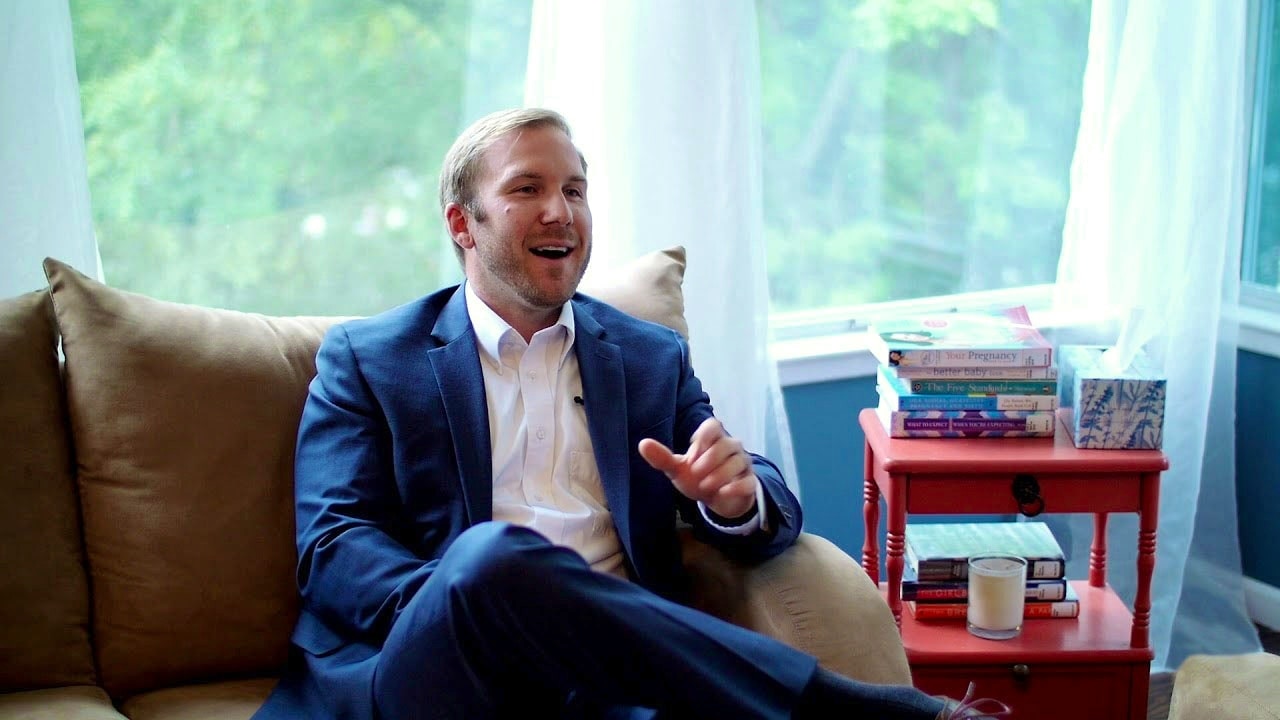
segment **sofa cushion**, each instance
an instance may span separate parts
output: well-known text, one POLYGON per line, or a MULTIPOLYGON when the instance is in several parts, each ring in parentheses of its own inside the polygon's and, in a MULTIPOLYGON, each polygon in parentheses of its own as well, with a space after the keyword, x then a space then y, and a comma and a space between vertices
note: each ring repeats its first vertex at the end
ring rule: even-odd
POLYGON ((113 706, 108 696, 101 688, 89 686, 69 686, 0 695, 0 717, 10 720, 127 720, 113 706))
POLYGON ((321 336, 333 320, 271 317, 168 303, 107 287, 49 259, 44 265, 63 342, 68 411, 79 465, 77 480, 83 508, 84 543, 92 585, 96 652, 102 685, 115 697, 227 674, 267 674, 283 666, 297 607, 293 516, 292 465, 297 426, 321 336))
POLYGON ((1191 655, 1177 668, 1168 716, 1169 720, 1197 720, 1211 718, 1215 720, 1280 720, 1280 657, 1261 652, 1238 655, 1191 655))
POLYGON ((260 707, 278 680, 265 678, 218 682, 159 690, 130 698, 123 703, 122 708, 131 720, 247 720, 260 707))
POLYGON ((684 313, 682 285, 686 263, 686 251, 682 246, 677 246, 639 256, 603 278, 594 278, 583 283, 581 291, 611 304, 637 317, 667 326, 688 338, 689 332, 684 313))
POLYGON ((683 559, 692 580, 693 605, 710 614, 767 635, 816 657, 823 667, 860 681, 885 684, 911 684, 910 670, 896 623, 878 588, 855 561, 825 538, 803 532, 788 551, 757 566, 741 566, 707 545, 691 540, 688 533, 684 534, 683 559))
POLYGON ((57 336, 47 292, 40 291, 0 302, 0 429, 0 584, 0 692, 95 682, 89 636, 89 594, 80 540, 79 515, 57 354, 57 336))

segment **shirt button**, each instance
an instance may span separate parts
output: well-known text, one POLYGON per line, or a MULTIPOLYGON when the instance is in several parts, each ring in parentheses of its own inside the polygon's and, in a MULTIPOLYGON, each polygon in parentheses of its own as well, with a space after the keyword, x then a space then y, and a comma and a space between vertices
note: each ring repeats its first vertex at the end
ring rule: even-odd
POLYGON ((534 371, 530 371, 527 373, 527 377, 531 380, 536 379, 537 375, 538 374, 534 371))
POLYGON ((542 440, 546 438, 546 432, 544 428, 537 428, 536 435, 537 439, 542 440))

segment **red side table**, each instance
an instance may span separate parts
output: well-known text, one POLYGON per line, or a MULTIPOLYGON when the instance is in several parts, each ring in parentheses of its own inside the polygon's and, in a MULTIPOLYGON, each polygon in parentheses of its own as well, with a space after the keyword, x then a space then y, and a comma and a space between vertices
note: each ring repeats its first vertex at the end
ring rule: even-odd
POLYGON ((872 408, 862 410, 858 419, 865 435, 863 567, 872 579, 879 578, 879 498, 885 497, 887 517, 886 599, 899 625, 916 686, 932 694, 962 695, 969 681, 978 682, 978 695, 998 698, 1013 708, 1016 716, 1045 720, 1089 718, 1145 718, 1152 651, 1149 644, 1150 584, 1154 567, 1160 473, 1169 467, 1163 451, 1089 450, 1075 448, 1061 421, 1054 438, 1002 439, 890 439, 872 408), (1017 514, 1021 508, 1013 492, 1014 482, 1037 484, 1045 513, 1092 513, 1095 517, 1088 581, 1072 581, 1081 601, 1080 618, 1027 620, 1018 639, 1002 641, 985 640, 969 635, 962 621, 918 621, 902 612, 901 583, 907 514, 1017 514), (1133 512, 1139 514, 1137 587, 1132 615, 1106 582, 1106 526, 1109 512, 1133 512))

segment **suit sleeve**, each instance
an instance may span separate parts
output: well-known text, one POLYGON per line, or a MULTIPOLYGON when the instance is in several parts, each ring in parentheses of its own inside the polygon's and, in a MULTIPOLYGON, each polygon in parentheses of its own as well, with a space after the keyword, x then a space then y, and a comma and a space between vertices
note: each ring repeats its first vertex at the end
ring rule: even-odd
MULTIPOLYGON (((724 533, 710 526, 693 501, 682 502, 680 510, 682 518, 692 526, 695 537, 718 548, 734 559, 744 562, 758 562, 777 555, 794 543, 802 528, 802 512, 799 502, 787 487, 781 472, 773 462, 759 454, 750 453, 754 471, 763 491, 765 507, 756 509, 766 515, 768 529, 747 535, 735 535, 724 533)), ((694 430, 713 413, 710 400, 692 369, 687 344, 677 335, 681 353, 680 381, 678 386, 675 431, 675 450, 679 453, 687 452, 694 430)))
POLYGON ((295 466, 295 479, 298 561, 297 578, 304 608, 336 630, 361 636, 384 636, 398 614, 427 579, 435 563, 422 560, 394 537, 392 529, 401 524, 390 449, 390 432, 374 396, 364 378, 344 328, 338 325, 328 333, 317 354, 317 375, 312 381, 300 424, 295 466))

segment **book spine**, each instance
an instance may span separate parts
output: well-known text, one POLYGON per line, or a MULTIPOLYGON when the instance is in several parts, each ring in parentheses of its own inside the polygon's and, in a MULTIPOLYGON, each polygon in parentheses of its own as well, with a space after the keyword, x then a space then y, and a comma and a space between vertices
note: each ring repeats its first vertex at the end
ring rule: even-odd
MULTIPOLYGON (((906 557, 908 563, 920 581, 955 580, 967 580, 968 562, 966 558, 952 559, 934 559, 919 561, 913 553, 908 550, 906 557)), ((1059 579, 1065 577, 1065 564, 1061 559, 1028 559, 1027 578, 1040 580, 1059 579)))
MULTIPOLYGON (((968 592, 967 583, 943 582, 904 582, 902 586, 902 599, 927 603, 936 602, 962 601, 967 600, 968 592)), ((1029 580, 1026 588, 1025 599, 1033 602, 1062 601, 1066 596, 1066 580, 1041 581, 1029 580)))
POLYGON ((1076 618, 1079 614, 1079 600, 1066 600, 1055 602, 1032 602, 1024 604, 1024 618, 1076 618))
POLYGON ((890 437, 1024 437, 1051 436, 1054 432, 1055 414, 1050 412, 998 411, 893 411, 882 404, 879 412, 890 437))
POLYGON ((920 430, 895 430, 890 432, 890 437, 897 438, 918 438, 922 439, 933 438, 1043 438, 1054 436, 1052 430, 1036 431, 1010 430, 974 430, 952 431, 920 430))
POLYGON ((1056 397, 1058 383, 1047 381, 995 380, 943 380, 911 379, 905 382, 909 385, 909 392, 918 395, 965 395, 972 394, 995 395, 1031 396, 1039 397, 1050 396, 1056 397))
MULTIPOLYGON (((1029 619, 1062 618, 1074 618, 1079 616, 1079 600, 1065 600, 1056 602, 1028 602, 1024 604, 1024 618, 1029 619)), ((923 603, 909 602, 908 606, 917 619, 967 619, 967 603, 923 603)))
POLYGON ((888 368, 880 365, 877 389, 888 402, 889 407, 896 410, 999 410, 1044 411, 1056 409, 1058 403, 1056 382, 1031 381, 932 381, 904 380, 898 377, 888 368), (945 389, 951 391, 944 393, 917 393, 916 387, 928 389, 945 389), (1034 392, 1001 392, 1002 387, 1024 388, 1034 392))
POLYGON ((967 380, 989 380, 993 381, 1008 380, 1048 380, 1056 382, 1059 376, 1057 366, 1004 368, 970 367, 924 367, 913 366, 891 368, 895 376, 902 379, 967 380))
POLYGON ((904 601, 916 601, 927 602, 967 600, 967 584, 957 585, 948 582, 928 583, 909 583, 903 582, 901 590, 901 596, 904 601))
POLYGON ((908 554, 908 560, 920 581, 955 580, 967 580, 967 560, 962 559, 956 560, 937 560, 915 561, 914 557, 908 554))
MULTIPOLYGON (((1040 395, 891 395, 890 408, 901 411, 922 410, 995 411, 1050 411, 1057 408, 1057 396, 1044 394, 1040 395)), ((1015 426, 1006 429, 1020 429, 1015 426)))
POLYGON ((1038 560, 1029 561, 1027 571, 1028 578, 1039 579, 1056 579, 1064 577, 1065 573, 1065 565, 1062 560, 1054 559, 1036 559, 1038 560))
POLYGON ((916 619, 956 619, 963 620, 967 619, 967 604, 942 603, 934 604, 921 604, 913 602, 907 602, 908 607, 916 619))
POLYGON ((987 349, 903 349, 893 348, 899 353, 895 361, 888 356, 887 365, 937 367, 1045 367, 1052 364, 1052 348, 1042 347, 1025 348, 987 349))

